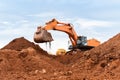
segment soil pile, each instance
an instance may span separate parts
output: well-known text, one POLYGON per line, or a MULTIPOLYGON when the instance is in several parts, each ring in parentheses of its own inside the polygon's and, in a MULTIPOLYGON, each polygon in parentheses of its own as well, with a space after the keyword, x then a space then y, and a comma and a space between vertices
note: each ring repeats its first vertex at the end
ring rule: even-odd
POLYGON ((21 38, 17 38, 13 40, 8 44, 4 47, 1 49, 8 49, 20 51, 23 49, 28 49, 26 48, 31 47, 37 50, 43 51, 42 50, 39 46, 34 44, 34 43, 29 41, 23 37, 19 37, 21 38))
POLYGON ((43 75, 44 77, 45 75, 45 79, 50 79, 49 78, 49 76, 51 76, 50 74, 55 72, 57 67, 58 72, 60 70, 59 67, 62 68, 64 68, 62 64, 60 64, 56 61, 50 58, 50 54, 49 56, 48 53, 42 49, 37 45, 29 41, 22 37, 18 38, 17 38, 13 40, 8 44, 0 50, 0 80, 27 80, 25 79, 30 80, 36 80, 41 79, 43 80, 44 79, 43 75), (49 75, 47 78, 46 78, 46 75, 49 75), (41 74, 42 76, 42 77, 39 77, 41 74))
POLYGON ((74 51, 70 51, 66 54, 68 55, 60 56, 52 56, 47 54, 47 52, 42 49, 37 45, 37 48, 35 44, 29 41, 22 37, 23 38, 19 38, 15 39, 12 41, 10 43, 0 50, 0 79, 3 80, 119 80, 120 78, 120 34, 118 34, 112 38, 99 46, 92 49, 88 51, 82 51, 78 50, 74 51))
MULTIPOLYGON (((77 60, 75 64, 72 65, 73 69, 74 72, 75 70, 75 74, 79 74, 80 71, 82 73, 79 75, 83 75, 83 78, 82 79, 102 80, 106 79, 111 80, 118 80, 120 79, 119 75, 120 77, 120 44, 119 46, 120 42, 120 34, 118 34, 106 42, 95 48, 89 51, 84 52, 81 58, 77 60)), ((76 76, 78 75, 73 75, 76 76)))

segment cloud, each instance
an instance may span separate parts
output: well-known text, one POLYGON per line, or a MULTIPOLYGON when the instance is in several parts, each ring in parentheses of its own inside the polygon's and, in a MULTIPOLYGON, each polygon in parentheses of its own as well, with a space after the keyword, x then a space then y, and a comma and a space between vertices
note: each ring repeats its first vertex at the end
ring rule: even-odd
POLYGON ((2 21, 1 20, 0 25, 4 25, 9 26, 7 25, 12 25, 12 23, 7 21, 2 21))
POLYGON ((33 26, 34 28, 34 26, 32 22, 30 22, 22 17, 23 16, 17 15, 15 15, 11 14, 13 15, 9 14, 0 14, 1 19, 0 22, 0 47, 2 47, 9 43, 12 39, 23 36, 29 39, 30 41, 30 39, 33 40, 29 37, 34 35, 32 33, 34 29, 33 26))
POLYGON ((87 28, 100 27, 107 27, 113 25, 113 23, 108 21, 102 21, 98 20, 84 19, 77 19, 74 23, 78 24, 79 26, 83 28, 87 28))
MULTIPOLYGON (((45 1, 41 0, 36 0, 36 1, 49 3, 57 3, 62 4, 60 3, 64 4, 63 3, 65 4, 70 3, 76 3, 80 0, 68 0, 70 1, 66 0, 56 0, 58 1, 54 0, 43 0, 45 1)), ((84 1, 86 0, 82 0, 79 2, 86 2, 90 0, 84 1)), ((33 0, 27 0, 30 1, 35 1, 33 0)))
POLYGON ((25 20, 20 20, 19 23, 29 23, 29 21, 24 19, 25 20))
POLYGON ((100 4, 101 3, 105 5, 106 3, 106 5, 111 4, 111 5, 118 4, 120 3, 120 0, 93 0, 94 4, 97 3, 95 4, 100 4))
MULTIPOLYGON (((22 36, 30 40, 31 42, 33 39, 34 31, 36 30, 36 26, 35 26, 34 22, 29 22, 26 20, 21 20, 19 21, 15 22, 17 23, 13 23, 15 24, 11 23, 12 24, 14 25, 7 25, 10 24, 10 23, 11 22, 5 22, 7 21, 2 22, 2 23, 6 24, 1 26, 1 24, 0 23, 1 28, 0 26, 0 29, 2 29, 0 32, 0 36, 1 36, 0 40, 2 40, 2 45, 3 43, 6 44, 11 40, 18 37, 22 37, 22 36)), ((0 46, 1 48, 1 44, 0 46)))
POLYGON ((43 18, 48 17, 53 17, 63 15, 61 12, 42 12, 44 13, 34 14, 29 15, 27 16, 38 17, 45 17, 43 18))
POLYGON ((5 2, 4 4, 1 0, 0 5, 0 10, 2 10, 6 7, 5 2))

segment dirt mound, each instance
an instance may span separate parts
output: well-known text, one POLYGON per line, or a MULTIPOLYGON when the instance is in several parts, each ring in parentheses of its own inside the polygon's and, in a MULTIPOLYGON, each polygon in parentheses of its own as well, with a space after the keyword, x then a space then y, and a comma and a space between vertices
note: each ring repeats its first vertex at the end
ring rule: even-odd
POLYGON ((37 45, 37 48, 35 44, 29 41, 22 37, 23 38, 19 38, 15 39, 12 41, 1 50, 0 51, 0 79, 3 80, 3 79, 6 80, 108 80, 119 80, 120 78, 120 44, 120 34, 118 34, 112 38, 99 46, 88 51, 79 51, 81 50, 72 51, 68 52, 68 54, 64 56, 54 56, 48 55, 47 52, 42 49, 37 45), (47 55, 43 55, 43 54, 47 54, 47 55))
MULTIPOLYGON (((56 61, 50 58, 50 55, 46 54, 48 53, 42 49, 38 46, 22 37, 21 38, 17 38, 13 40, 7 45, 0 50, 0 76, 1 74, 0 78, 1 80, 5 79, 3 80, 19 80, 23 79, 22 80, 26 79, 28 80, 41 79, 43 80, 44 78, 45 77, 40 78, 39 76, 41 75, 46 77, 46 75, 52 76, 49 74, 54 74, 55 71, 58 70, 56 71, 62 70, 59 68, 64 68, 64 66, 56 61), (36 79, 35 77, 36 75, 36 79), (56 64, 58 65, 55 65, 56 64)), ((48 77, 45 79, 49 79, 49 77, 48 77)))
POLYGON ((26 48, 31 47, 37 50, 42 50, 40 47, 32 42, 29 41, 23 37, 19 37, 21 38, 17 38, 13 40, 8 44, 4 47, 1 49, 8 49, 20 51, 23 49, 28 49, 26 48))
POLYGON ((81 79, 88 79, 99 80, 97 79, 104 80, 102 79, 116 80, 120 79, 119 74, 120 70, 119 72, 120 66, 120 44, 119 46, 120 42, 120 34, 118 34, 106 42, 95 48, 89 51, 84 52, 81 58, 78 59, 75 64, 71 65, 73 66, 73 70, 74 70, 76 74, 76 71, 78 75, 78 72, 81 72, 81 75, 85 76, 81 79), (86 74, 88 75, 85 75, 86 74))

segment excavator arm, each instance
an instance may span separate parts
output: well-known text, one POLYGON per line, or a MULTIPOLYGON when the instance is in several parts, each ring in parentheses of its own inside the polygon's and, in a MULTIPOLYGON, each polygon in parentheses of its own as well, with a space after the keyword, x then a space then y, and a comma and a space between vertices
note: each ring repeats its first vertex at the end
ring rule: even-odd
POLYGON ((46 22, 46 26, 42 28, 45 30, 55 30, 67 33, 69 36, 71 42, 74 47, 77 43, 78 36, 77 35, 75 31, 71 25, 69 24, 59 22, 55 19, 53 19, 53 20, 47 23, 46 22))

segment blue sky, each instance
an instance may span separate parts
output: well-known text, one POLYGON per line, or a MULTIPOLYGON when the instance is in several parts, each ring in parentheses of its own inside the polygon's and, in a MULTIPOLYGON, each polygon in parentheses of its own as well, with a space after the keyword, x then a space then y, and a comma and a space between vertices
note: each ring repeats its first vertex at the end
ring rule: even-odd
MULTIPOLYGON (((33 41, 33 35, 37 27, 37 26, 42 25, 43 27, 45 23, 49 21, 53 18, 56 18, 58 21, 67 23, 71 23, 74 25, 74 29, 75 29, 78 35, 83 35, 88 37, 88 39, 93 38, 95 38, 103 42, 107 40, 118 33, 119 33, 120 29, 119 24, 120 26, 120 0, 4 0, 0 1, 0 47, 6 46, 5 45, 9 42, 15 38, 22 37, 22 36, 31 41, 33 41)), ((52 33, 54 40, 54 42, 52 42, 52 48, 54 48, 54 53, 57 48, 63 48, 67 49, 68 45, 68 43, 67 43, 69 39, 67 35, 67 34, 61 32, 53 31, 49 31, 52 33)), ((40 46, 42 46, 45 50, 45 46, 44 44, 40 44, 40 46)))

